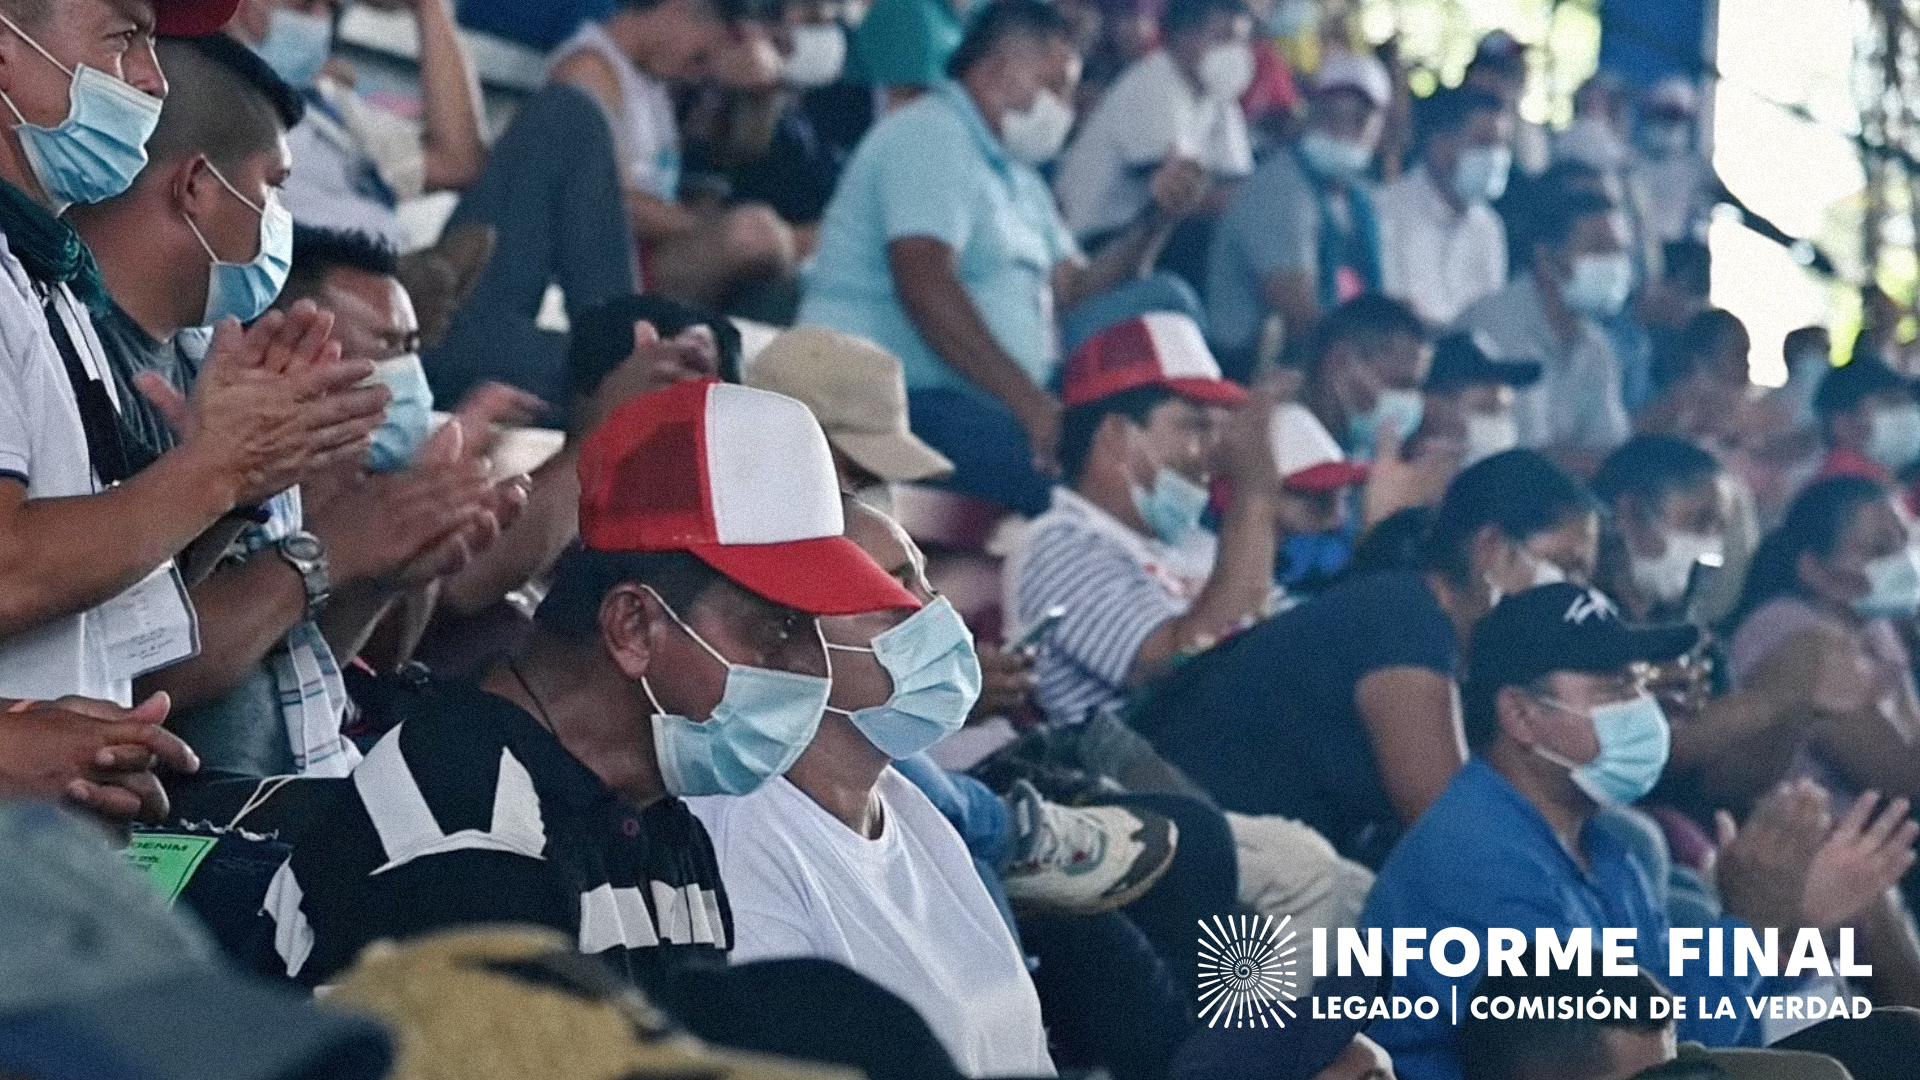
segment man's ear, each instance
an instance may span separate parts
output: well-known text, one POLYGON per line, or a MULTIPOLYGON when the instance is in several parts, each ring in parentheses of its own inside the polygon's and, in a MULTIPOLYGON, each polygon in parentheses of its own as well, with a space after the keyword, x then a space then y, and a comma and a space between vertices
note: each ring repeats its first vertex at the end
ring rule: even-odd
POLYGON ((602 643, 609 657, 627 678, 636 681, 646 675, 656 648, 656 635, 660 632, 664 615, 659 603, 647 589, 635 583, 621 583, 610 590, 603 598, 599 613, 599 624, 602 643))
POLYGON ((1496 715, 1500 730, 1518 745, 1530 748, 1538 743, 1532 724, 1531 699, 1525 691, 1515 686, 1506 686, 1497 691, 1495 701, 1496 715))
POLYGON ((181 212, 198 211, 202 202, 209 194, 208 185, 218 186, 218 181, 212 176, 210 162, 204 153, 196 152, 174 162, 168 169, 169 191, 175 211, 181 212))

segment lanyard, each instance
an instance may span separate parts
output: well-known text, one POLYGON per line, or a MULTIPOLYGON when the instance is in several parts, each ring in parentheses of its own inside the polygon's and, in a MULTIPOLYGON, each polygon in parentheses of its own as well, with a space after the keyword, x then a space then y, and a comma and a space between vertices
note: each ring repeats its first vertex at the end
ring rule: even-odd
POLYGON ((103 382, 88 370, 57 307, 57 293, 50 290, 44 310, 50 335, 62 358, 80 415, 92 468, 102 485, 110 487, 130 478, 135 471, 120 416, 103 382))

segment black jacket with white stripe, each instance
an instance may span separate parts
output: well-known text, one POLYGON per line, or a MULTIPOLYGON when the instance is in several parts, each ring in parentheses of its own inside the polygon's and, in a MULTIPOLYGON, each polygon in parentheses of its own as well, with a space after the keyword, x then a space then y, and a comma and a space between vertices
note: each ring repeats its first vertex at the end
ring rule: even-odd
POLYGON ((669 797, 637 811, 562 747, 554 736, 506 699, 469 686, 429 686, 406 720, 368 754, 335 804, 308 828, 269 889, 264 907, 276 922, 275 947, 288 975, 313 986, 337 976, 367 943, 463 924, 516 922, 547 925, 573 936, 583 953, 600 954, 643 991, 687 967, 723 966, 733 935, 733 921, 710 838, 682 801, 669 797))

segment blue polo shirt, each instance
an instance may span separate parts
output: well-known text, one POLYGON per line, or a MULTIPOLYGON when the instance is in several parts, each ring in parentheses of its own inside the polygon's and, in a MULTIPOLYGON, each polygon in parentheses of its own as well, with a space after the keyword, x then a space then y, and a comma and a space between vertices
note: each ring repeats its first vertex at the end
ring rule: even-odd
MULTIPOLYGON (((1441 977, 1425 959, 1409 962, 1407 977, 1396 977, 1394 993, 1409 998, 1432 995, 1441 1003, 1437 1018, 1378 1021, 1367 1034, 1392 1053, 1397 1075, 1406 1080, 1461 1080, 1456 1029, 1450 1022, 1451 994, 1457 984, 1461 1022, 1465 1021, 1472 991, 1486 970, 1486 930, 1493 926, 1519 929, 1532 942, 1535 928, 1552 927, 1564 942, 1570 928, 1592 928, 1594 974, 1601 973, 1601 927, 1635 927, 1634 962, 1688 1002, 1688 1018, 1679 1022, 1679 1037, 1712 1046, 1758 1045, 1761 1033, 1742 998, 1762 993, 1762 975, 1707 977, 1705 935, 1698 941, 1702 958, 1687 961, 1685 977, 1668 975, 1668 921, 1644 872, 1625 846, 1590 821, 1581 833, 1590 868, 1583 872, 1533 805, 1478 755, 1459 772, 1444 793, 1409 830, 1383 866, 1361 920, 1362 926, 1383 928, 1383 950, 1391 950, 1393 927, 1425 927, 1431 934, 1447 927, 1463 927, 1481 939, 1481 961, 1477 970, 1456 981, 1441 977), (1701 994, 1713 1005, 1723 996, 1733 997, 1738 1019, 1703 1020, 1695 1015, 1701 994)), ((1730 974, 1733 928, 1747 925, 1730 916, 1720 920, 1730 974)), ((1792 932, 1782 931, 1782 964, 1791 948, 1792 932)))
POLYGON ((829 327, 869 338, 901 358, 909 390, 976 389, 925 344, 896 295, 887 255, 887 243, 905 237, 930 237, 958 252, 960 280, 998 344, 1040 385, 1048 385, 1059 359, 1050 280, 1055 265, 1078 253, 1044 181, 1033 168, 1009 158, 964 89, 950 81, 883 118, 858 145, 825 212, 798 322, 829 327))

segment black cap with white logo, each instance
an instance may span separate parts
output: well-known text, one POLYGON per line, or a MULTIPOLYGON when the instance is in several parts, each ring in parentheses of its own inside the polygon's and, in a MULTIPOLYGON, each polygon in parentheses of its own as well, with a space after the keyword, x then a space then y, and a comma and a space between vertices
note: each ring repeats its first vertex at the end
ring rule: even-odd
POLYGON ((1468 684, 1472 692, 1488 695, 1504 686, 1525 686, 1553 672, 1614 673, 1636 662, 1663 663, 1683 655, 1699 641, 1700 632, 1693 624, 1677 624, 1640 628, 1627 625, 1612 602, 1603 593, 1569 583, 1540 586, 1506 598, 1474 628, 1468 684))

